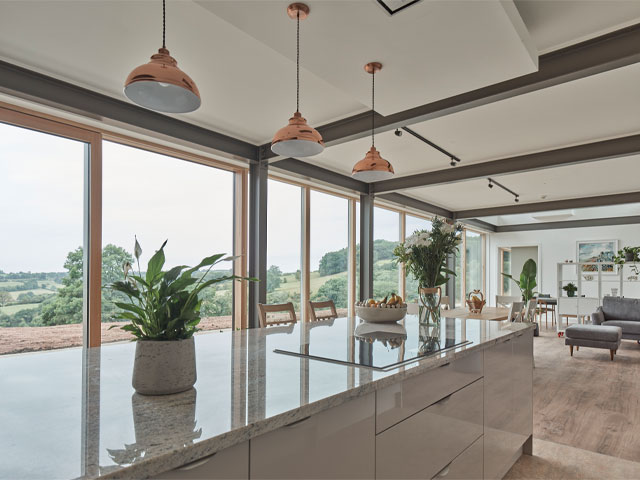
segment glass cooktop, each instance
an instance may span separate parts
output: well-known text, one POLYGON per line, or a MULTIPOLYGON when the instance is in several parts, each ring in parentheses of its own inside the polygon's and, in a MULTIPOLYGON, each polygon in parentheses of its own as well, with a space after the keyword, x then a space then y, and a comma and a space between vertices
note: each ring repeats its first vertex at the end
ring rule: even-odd
POLYGON ((358 319, 339 318, 334 320, 297 324, 294 330, 269 336, 276 353, 295 356, 317 360, 386 371, 423 358, 473 343, 466 338, 466 327, 459 318, 442 318, 438 323, 427 326, 419 324, 417 316, 408 315, 401 321, 396 323, 378 324, 362 322, 358 319))

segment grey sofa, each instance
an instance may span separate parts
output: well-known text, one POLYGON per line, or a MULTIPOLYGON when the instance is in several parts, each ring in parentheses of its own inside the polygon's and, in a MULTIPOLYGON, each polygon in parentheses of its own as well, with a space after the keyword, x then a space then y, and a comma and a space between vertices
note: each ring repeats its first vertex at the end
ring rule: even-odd
POLYGON ((593 325, 619 326, 622 330, 622 338, 627 339, 631 339, 640 341, 640 299, 615 297, 604 297, 603 305, 591 316, 593 325))

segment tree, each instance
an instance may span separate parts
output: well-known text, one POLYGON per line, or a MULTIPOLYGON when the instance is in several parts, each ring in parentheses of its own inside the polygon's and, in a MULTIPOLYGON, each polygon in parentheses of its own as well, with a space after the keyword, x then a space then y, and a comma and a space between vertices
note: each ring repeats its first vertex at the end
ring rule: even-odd
POLYGON ((14 300, 11 294, 6 291, 0 291, 0 307, 3 307, 7 305, 14 300))
MULTIPOLYGON (((103 248, 102 257, 102 285, 104 286, 119 280, 123 280, 123 266, 126 262, 133 263, 133 256, 123 248, 112 244, 108 244, 103 248)), ((102 288, 102 322, 108 322, 117 321, 120 310, 116 307, 115 302, 127 301, 126 295, 108 288, 102 288)))
POLYGON ((348 304, 348 281, 346 275, 330 279, 321 286, 313 297, 313 301, 333 300, 334 304, 339 308, 346 308, 348 304))
POLYGON ((337 251, 327 252, 321 259, 319 263, 319 270, 320 276, 325 276, 347 271, 348 257, 348 248, 344 248, 337 251))
POLYGON ((279 288, 282 282, 282 272, 278 266, 272 265, 267 271, 267 293, 270 293, 274 291, 279 288))

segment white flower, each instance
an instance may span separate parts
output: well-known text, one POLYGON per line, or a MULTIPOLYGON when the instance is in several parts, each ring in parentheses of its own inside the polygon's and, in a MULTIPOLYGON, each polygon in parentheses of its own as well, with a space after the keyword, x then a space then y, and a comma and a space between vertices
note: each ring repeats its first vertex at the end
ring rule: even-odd
POLYGON ((448 234, 454 232, 455 228, 454 226, 444 222, 443 223, 441 227, 441 232, 445 234, 448 234))

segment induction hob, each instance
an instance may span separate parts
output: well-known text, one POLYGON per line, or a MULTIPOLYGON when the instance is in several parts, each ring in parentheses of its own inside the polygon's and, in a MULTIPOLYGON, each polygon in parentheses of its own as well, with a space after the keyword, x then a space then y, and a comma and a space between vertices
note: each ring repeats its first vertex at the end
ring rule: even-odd
POLYGON ((270 342, 276 353, 329 362, 383 371, 387 371, 418 360, 473 343, 466 338, 465 326, 460 319, 450 318, 442 318, 438 323, 427 326, 419 324, 417 316, 409 315, 398 323, 378 324, 362 322, 358 319, 339 318, 332 321, 310 322, 298 324, 295 333, 270 335, 270 342))

